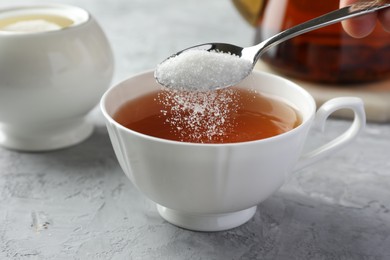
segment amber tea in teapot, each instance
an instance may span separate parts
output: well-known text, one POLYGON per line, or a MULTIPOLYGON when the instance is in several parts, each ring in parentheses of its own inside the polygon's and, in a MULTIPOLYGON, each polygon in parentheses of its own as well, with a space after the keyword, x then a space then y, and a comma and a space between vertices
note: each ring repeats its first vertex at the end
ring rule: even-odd
MULTIPOLYGON (((260 58, 274 70, 286 75, 310 81, 335 84, 349 84, 375 81, 390 78, 390 33, 385 32, 379 24, 370 36, 360 39, 355 39, 344 32, 340 23, 339 23, 301 35, 282 43, 267 52, 260 58)), ((339 0, 316 1, 306 0, 233 0, 234 4, 241 13, 252 25, 256 26, 256 44, 286 29, 339 8, 339 0)))

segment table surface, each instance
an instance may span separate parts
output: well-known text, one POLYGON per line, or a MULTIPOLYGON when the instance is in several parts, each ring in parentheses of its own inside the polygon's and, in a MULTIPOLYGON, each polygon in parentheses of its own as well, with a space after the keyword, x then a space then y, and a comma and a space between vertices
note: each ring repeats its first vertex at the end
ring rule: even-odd
MULTIPOLYGON (((352 144, 315 165, 293 174, 291 180, 272 196, 260 204, 254 218, 244 225, 228 231, 211 233, 190 231, 175 227, 160 218, 153 203, 137 191, 121 170, 113 152, 100 112, 96 107, 89 116, 96 126, 93 135, 83 143, 66 149, 43 153, 23 153, 0 148, 0 259, 301 259, 390 259, 390 125, 369 123, 363 134, 352 144)), ((116 60, 116 71, 113 84, 128 76, 154 67, 160 61, 175 51, 199 43, 217 41, 246 46, 251 44, 254 31, 239 16, 230 1, 129 0, 96 1, 92 0, 63 0, 58 2, 78 5, 87 9, 96 17, 105 31, 112 45, 116 60)), ((306 147, 314 147, 331 139, 349 126, 349 121, 330 119, 325 133, 312 131, 306 147)), ((12 4, 23 1, 13 0, 12 4)))

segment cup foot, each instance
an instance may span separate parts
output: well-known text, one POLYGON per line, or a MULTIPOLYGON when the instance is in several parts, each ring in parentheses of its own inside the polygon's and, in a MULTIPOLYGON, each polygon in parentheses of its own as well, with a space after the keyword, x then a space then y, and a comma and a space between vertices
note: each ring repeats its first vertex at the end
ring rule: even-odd
POLYGON ((93 131, 93 125, 84 119, 79 119, 75 120, 71 120, 63 122, 59 125, 52 125, 46 128, 43 127, 34 129, 34 128, 0 126, 0 146, 10 149, 15 150, 30 152, 48 151, 68 147, 77 144, 83 141, 91 135, 93 131))
POLYGON ((251 219, 254 215, 256 211, 257 206, 252 207, 244 210, 235 212, 219 214, 201 214, 181 212, 179 211, 167 208, 158 204, 157 205, 157 209, 162 218, 171 223, 177 226, 187 229, 197 231, 221 231, 231 229, 239 226, 245 223, 251 219))

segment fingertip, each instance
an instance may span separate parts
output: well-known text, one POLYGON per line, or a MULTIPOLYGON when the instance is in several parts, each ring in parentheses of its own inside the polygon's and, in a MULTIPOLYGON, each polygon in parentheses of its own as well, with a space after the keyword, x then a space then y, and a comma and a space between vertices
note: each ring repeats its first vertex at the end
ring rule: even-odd
POLYGON ((386 8, 388 9, 382 10, 378 13, 378 18, 381 23, 383 28, 388 32, 390 32, 390 8, 386 8))
POLYGON ((376 23, 376 15, 374 12, 373 14, 369 14, 359 17, 349 19, 342 22, 343 29, 351 36, 357 38, 362 38, 368 36, 374 30, 376 23))

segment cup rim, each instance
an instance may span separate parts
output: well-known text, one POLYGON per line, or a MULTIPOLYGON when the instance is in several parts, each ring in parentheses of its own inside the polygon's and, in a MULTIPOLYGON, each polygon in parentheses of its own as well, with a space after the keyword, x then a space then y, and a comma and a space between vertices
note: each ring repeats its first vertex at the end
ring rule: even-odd
POLYGON ((48 9, 55 10, 59 13, 54 14, 68 18, 75 22, 69 26, 54 30, 34 32, 26 32, 10 31, 0 30, 0 36, 15 36, 19 37, 40 35, 53 34, 70 30, 81 26, 89 22, 92 18, 90 13, 86 10, 80 7, 72 5, 67 4, 53 3, 41 3, 28 3, 12 4, 0 6, 0 13, 13 11, 16 12, 24 10, 35 10, 33 9, 41 10, 48 9), (78 13, 74 15, 70 15, 58 14, 62 11, 63 12, 69 11, 78 13))
POLYGON ((168 144, 184 146, 214 147, 251 145, 253 144, 273 142, 280 139, 286 138, 294 134, 302 128, 306 126, 314 117, 316 109, 316 104, 313 97, 303 88, 294 82, 278 75, 273 74, 268 72, 260 71, 253 71, 252 73, 265 75, 266 76, 273 77, 278 80, 286 82, 296 88, 300 93, 308 98, 311 108, 310 115, 306 119, 302 118, 302 122, 295 128, 283 133, 267 138, 249 141, 229 143, 200 143, 184 142, 166 139, 147 135, 133 130, 125 127, 113 119, 111 115, 107 112, 106 107, 106 101, 111 92, 115 89, 120 87, 127 81, 131 79, 149 74, 154 74, 154 70, 148 70, 132 75, 117 83, 111 87, 105 92, 101 98, 99 105, 103 115, 109 123, 113 124, 120 129, 124 131, 147 140, 157 142, 168 144))

